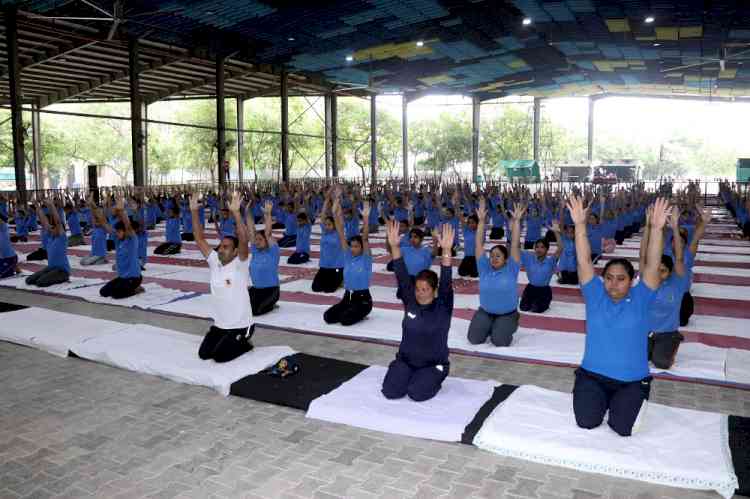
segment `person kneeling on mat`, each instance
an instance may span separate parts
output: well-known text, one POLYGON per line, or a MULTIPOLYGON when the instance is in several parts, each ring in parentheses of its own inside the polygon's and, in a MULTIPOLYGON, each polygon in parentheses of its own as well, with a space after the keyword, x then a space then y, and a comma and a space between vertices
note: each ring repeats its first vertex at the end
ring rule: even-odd
POLYGON ((180 221, 179 208, 175 205, 168 209, 169 215, 166 222, 166 241, 155 248, 153 253, 156 255, 170 255, 179 254, 181 251, 182 240, 180 230, 180 221))
MULTIPOLYGON (((518 328, 519 314, 517 310, 518 301, 517 284, 520 267, 520 222, 526 210, 526 205, 515 204, 512 214, 510 259, 508 256, 508 251, 504 246, 496 245, 491 249, 489 259, 483 250, 478 265, 480 306, 474 315, 469 326, 468 341, 472 344, 482 344, 489 338, 493 345, 505 347, 511 344, 513 335, 518 328)), ((476 248, 482 248, 484 235, 486 211, 485 200, 481 199, 477 213, 479 221, 476 237, 476 248)))
MULTIPOLYGON (((223 237, 216 251, 205 241, 202 224, 194 224, 193 229, 194 239, 199 249, 207 261, 210 271, 210 284, 212 303, 212 314, 213 324, 200 345, 198 355, 203 360, 212 359, 217 362, 228 362, 251 350, 253 346, 250 341, 254 328, 250 326, 251 311, 247 293, 249 282, 249 274, 247 270, 248 251, 248 232, 240 214, 240 195, 234 192, 230 205, 230 212, 235 221, 237 237, 231 236, 223 237)), ((200 205, 197 193, 190 198, 190 210, 197 218, 200 205)))
POLYGON ((116 201, 115 213, 120 219, 114 226, 116 246, 116 261, 117 277, 104 285, 100 290, 100 296, 105 297, 110 297, 114 299, 124 299, 144 291, 141 286, 142 278, 138 250, 138 238, 136 230, 129 220, 128 214, 125 208, 124 199, 120 197, 116 201))
POLYGON ((369 215, 370 209, 369 202, 365 202, 363 212, 364 226, 362 236, 357 235, 347 239, 344 230, 345 223, 342 216, 341 207, 337 199, 334 204, 334 220, 344 253, 344 277, 345 293, 342 300, 328 309, 324 313, 324 319, 327 324, 339 323, 344 326, 356 324, 367 316, 372 309, 372 299, 369 289, 372 272, 372 258, 369 248, 369 215))
POLYGON ((294 253, 287 258, 287 263, 291 265, 297 265, 307 263, 310 259, 309 253, 310 251, 310 246, 311 224, 307 214, 303 212, 296 215, 297 219, 295 242, 296 247, 294 253))
POLYGON ((409 277, 401 254, 398 222, 392 219, 388 224, 388 241, 395 259, 394 266, 405 314, 402 323, 402 339, 395 360, 390 363, 382 385, 382 394, 389 399, 397 399, 408 395, 413 401, 425 401, 435 396, 449 372, 449 354, 447 342, 454 302, 454 294, 452 286, 452 263, 451 252, 454 240, 454 228, 450 223, 443 226, 439 242, 442 252, 440 280, 432 270, 419 272, 414 285, 409 277))
MULTIPOLYGON (((659 267, 659 284, 654 301, 649 310, 649 326, 650 330, 648 346, 649 359, 658 369, 670 369, 674 363, 680 343, 685 339, 678 330, 680 307, 683 295, 689 286, 689 282, 684 262, 683 240, 679 233, 678 218, 674 213, 670 218, 670 225, 673 231, 673 251, 674 259, 668 255, 662 255, 659 267)), ((647 250, 649 242, 649 232, 651 221, 651 207, 646 214, 646 227, 641 242, 639 260, 639 268, 646 268, 648 261, 647 250)))
MULTIPOLYGON (((342 250, 340 240, 335 228, 335 223, 332 216, 328 215, 332 200, 331 197, 334 193, 333 187, 327 191, 325 202, 321 215, 320 257, 319 262, 319 268, 312 282, 312 292, 334 293, 339 288, 343 281, 344 253, 342 250)), ((335 193, 338 196, 338 186, 335 193)))
POLYGON ((590 430, 601 425, 608 411, 608 426, 621 436, 630 436, 637 428, 649 397, 652 378, 649 374, 648 355, 649 311, 660 283, 659 272, 663 240, 662 230, 669 212, 666 199, 657 199, 652 210, 647 264, 641 271, 641 278, 636 286, 631 287, 635 271, 629 261, 621 258, 610 260, 603 270, 603 280, 596 275, 590 256, 590 247, 586 232, 588 215, 581 198, 572 195, 567 204, 576 228, 575 232, 578 270, 586 311, 586 334, 584 355, 581 367, 576 370, 573 392, 573 407, 577 426, 590 430))
POLYGON ((552 290, 549 284, 554 272, 559 252, 562 245, 560 235, 559 226, 555 224, 549 229, 556 237, 556 249, 554 255, 548 256, 549 242, 543 238, 538 239, 534 245, 534 251, 524 251, 521 255, 521 261, 525 269, 529 282, 524 289, 519 307, 523 312, 542 313, 549 309, 552 298, 552 290))
POLYGON ((252 257, 249 267, 252 285, 248 290, 253 316, 263 315, 273 310, 280 297, 279 271, 280 249, 272 233, 272 218, 273 204, 270 200, 264 203, 264 232, 256 232, 254 224, 247 224, 250 239, 253 243, 251 249, 252 257))
POLYGON ((18 257, 11 243, 9 231, 9 227, 7 223, 7 219, 0 215, 0 279, 11 277, 20 272, 20 268, 18 266, 18 257))
POLYGON ((59 213, 50 198, 45 201, 49 214, 49 219, 40 206, 37 207, 37 215, 44 231, 47 235, 47 257, 48 263, 45 268, 27 277, 26 284, 46 287, 68 281, 71 270, 67 255, 67 237, 65 228, 61 222, 59 213))

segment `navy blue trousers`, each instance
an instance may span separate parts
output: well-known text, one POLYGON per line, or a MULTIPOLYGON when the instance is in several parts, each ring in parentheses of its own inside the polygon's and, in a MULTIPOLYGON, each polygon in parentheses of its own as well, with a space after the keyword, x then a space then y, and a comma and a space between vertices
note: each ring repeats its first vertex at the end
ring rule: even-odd
POLYGON ((387 399, 398 399, 407 395, 413 400, 419 402, 431 399, 438 393, 444 380, 448 376, 449 366, 445 364, 441 366, 442 370, 435 366, 416 368, 397 357, 390 365, 383 382, 382 393, 387 399))
POLYGON ((280 248, 284 248, 295 247, 296 245, 296 241, 297 237, 296 234, 294 235, 284 235, 277 243, 280 248))
POLYGON ((605 415, 608 411, 608 425, 617 433, 622 436, 630 436, 640 413, 644 400, 649 400, 651 376, 632 382, 623 382, 588 371, 579 367, 575 372, 575 382, 573 390, 573 404, 576 421, 579 427, 587 429, 592 429, 601 425, 605 415))

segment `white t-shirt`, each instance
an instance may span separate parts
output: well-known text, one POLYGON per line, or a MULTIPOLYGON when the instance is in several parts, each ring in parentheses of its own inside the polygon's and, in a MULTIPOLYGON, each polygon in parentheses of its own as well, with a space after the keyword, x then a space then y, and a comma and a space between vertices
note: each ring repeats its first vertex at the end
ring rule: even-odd
POLYGON ((212 313, 215 327, 222 329, 237 329, 250 327, 251 308, 247 289, 249 285, 249 276, 247 260, 243 261, 237 256, 228 265, 222 265, 216 251, 212 251, 207 259, 210 270, 210 286, 213 305, 212 313))

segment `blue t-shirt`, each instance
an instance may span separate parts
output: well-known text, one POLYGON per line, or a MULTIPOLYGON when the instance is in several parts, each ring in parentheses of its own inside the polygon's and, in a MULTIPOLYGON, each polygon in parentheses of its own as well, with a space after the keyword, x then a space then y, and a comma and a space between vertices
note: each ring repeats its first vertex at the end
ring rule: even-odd
POLYGON ((66 252, 67 248, 67 235, 63 232, 62 234, 57 236, 49 235, 47 243, 48 262, 48 266, 54 268, 59 268, 64 270, 68 273, 70 273, 70 267, 66 252))
POLYGON ((133 235, 121 240, 116 238, 116 257, 118 277, 123 278, 136 278, 141 276, 140 263, 138 259, 138 239, 137 235, 133 235))
POLYGON ((561 239, 563 246, 558 265, 561 271, 577 271, 577 255, 574 240, 562 235, 561 239))
POLYGON ((344 226, 345 236, 348 240, 355 236, 359 235, 360 231, 359 226, 359 222, 358 217, 354 216, 349 219, 345 219, 344 226))
POLYGON ((344 285, 346 290, 353 291, 357 291, 369 289, 372 270, 372 257, 368 254, 364 254, 354 257, 350 249, 344 253, 344 285))
POLYGON ((104 228, 99 226, 95 226, 92 232, 91 241, 91 256, 105 257, 107 253, 106 245, 107 233, 104 228))
POLYGON ((310 224, 305 224, 297 227, 296 252, 301 253, 309 253, 310 249, 310 240, 311 228, 310 224))
POLYGON ((586 336, 584 357, 581 366, 587 370, 619 381, 630 382, 642 379, 649 375, 648 358, 649 310, 656 293, 645 285, 642 281, 632 288, 627 296, 616 303, 607 295, 602 279, 597 276, 581 287, 586 307, 586 336))
POLYGON ((82 231, 81 232, 80 218, 77 212, 72 211, 67 217, 69 228, 71 235, 81 235, 82 231))
POLYGON ((285 228, 284 234, 289 236, 296 235, 298 226, 297 223, 297 217, 296 213, 288 213, 287 211, 286 217, 284 222, 285 228))
POLYGON ((344 264, 344 253, 342 249, 338 234, 336 230, 327 231, 324 224, 321 224, 320 253, 320 268, 343 268, 344 264))
POLYGON ((512 257, 507 259, 505 264, 498 270, 492 268, 488 257, 485 253, 478 259, 480 306, 487 312, 493 314, 504 314, 516 310, 518 299, 517 283, 520 268, 518 264, 512 257))
POLYGON ((408 210, 402 207, 397 207, 393 209, 394 218, 400 222, 403 221, 407 221, 408 219, 408 210))
POLYGON ((695 263, 695 256, 688 247, 684 248, 683 261, 686 270, 686 274, 688 282, 685 292, 689 291, 692 284, 693 274, 693 270, 695 263))
POLYGON ((250 264, 250 274, 253 286, 257 288, 266 288, 279 286, 279 275, 278 268, 280 257, 280 247, 276 244, 272 244, 268 248, 261 250, 254 245, 251 247, 252 257, 250 264))
POLYGON ((416 276, 419 272, 430 268, 433 259, 431 250, 427 247, 422 247, 416 248, 410 244, 409 245, 401 248, 402 256, 406 265, 407 271, 410 276, 416 276))
POLYGON ((148 242, 148 232, 145 230, 136 233, 138 240, 138 254, 139 258, 144 260, 147 258, 148 242))
POLYGON ((17 255, 13 248, 10 241, 9 229, 7 223, 0 223, 0 258, 9 258, 17 255))
POLYGON ((181 244, 180 224, 180 220, 177 218, 169 218, 166 223, 166 242, 176 244, 181 244))
POLYGON ((236 236, 236 223, 233 217, 229 217, 221 220, 219 227, 220 235, 222 238, 228 236, 236 236))
POLYGON ((528 280, 531 285, 541 287, 548 286, 554 271, 556 260, 553 256, 546 256, 540 261, 533 252, 527 251, 521 252, 521 261, 527 274, 528 280))
POLYGON ((657 290, 655 298, 649 310, 649 327, 650 331, 660 333, 677 331, 679 326, 679 314, 683 295, 688 287, 687 273, 685 276, 679 276, 676 272, 672 272, 669 278, 664 281, 657 290))
POLYGON ((588 225, 587 230, 587 234, 592 254, 601 255, 602 251, 603 227, 601 223, 596 225, 588 225))
POLYGON ((527 220, 526 234, 525 238, 525 242, 535 242, 541 238, 542 221, 542 217, 529 217, 527 220))
MULTIPOLYGON (((476 256, 476 231, 468 228, 464 227, 463 233, 464 243, 464 256, 476 256)), ((483 253, 483 248, 481 248, 481 249, 483 253)))
POLYGON ((28 235, 29 228, 28 223, 29 219, 17 213, 15 217, 16 229, 16 235, 20 237, 24 237, 28 235))

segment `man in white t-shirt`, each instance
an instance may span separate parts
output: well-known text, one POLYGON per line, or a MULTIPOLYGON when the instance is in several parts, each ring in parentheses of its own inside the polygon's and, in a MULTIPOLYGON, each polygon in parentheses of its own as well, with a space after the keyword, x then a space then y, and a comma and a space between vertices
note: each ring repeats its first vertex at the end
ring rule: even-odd
MULTIPOLYGON (((217 362, 228 362, 247 352, 253 348, 250 338, 252 331, 250 327, 251 311, 247 290, 249 283, 248 260, 248 232, 240 214, 240 195, 234 192, 229 208, 236 225, 236 236, 224 236, 215 250, 206 242, 201 224, 197 223, 193 225, 193 233, 195 241, 208 263, 210 270, 210 286, 213 305, 212 316, 214 323, 204 338, 198 353, 201 359, 212 359, 217 362)), ((190 208, 193 220, 199 220, 199 211, 202 207, 196 194, 190 197, 190 208)))

